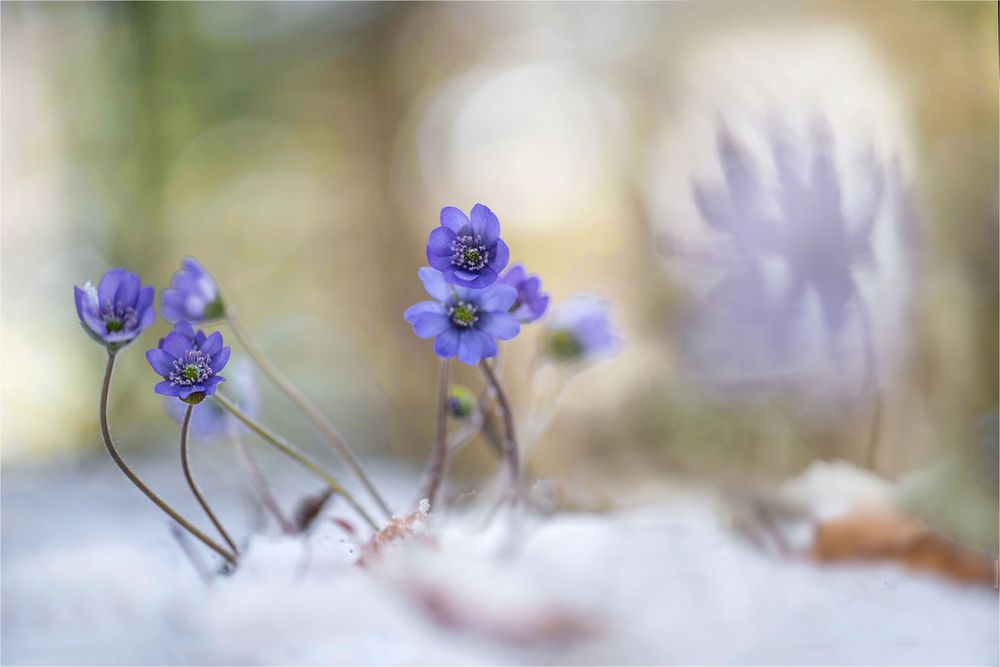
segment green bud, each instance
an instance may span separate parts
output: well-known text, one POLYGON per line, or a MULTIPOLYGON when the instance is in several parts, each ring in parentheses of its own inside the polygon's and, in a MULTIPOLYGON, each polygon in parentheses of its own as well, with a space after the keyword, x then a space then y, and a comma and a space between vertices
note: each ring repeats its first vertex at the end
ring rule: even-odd
POLYGON ((462 419, 467 417, 473 412, 476 402, 476 397, 469 389, 461 385, 452 385, 447 401, 447 408, 450 415, 457 419, 462 419))
POLYGON ((196 392, 191 394, 186 398, 181 398, 182 401, 190 405, 198 405, 204 400, 206 396, 204 392, 196 392))

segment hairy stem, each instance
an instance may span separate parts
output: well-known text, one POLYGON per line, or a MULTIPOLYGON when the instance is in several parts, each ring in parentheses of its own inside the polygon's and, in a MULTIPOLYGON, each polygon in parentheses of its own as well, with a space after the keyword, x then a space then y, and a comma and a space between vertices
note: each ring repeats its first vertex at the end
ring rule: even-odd
POLYGON ((192 535, 221 556, 229 563, 236 565, 236 555, 220 545, 190 523, 148 487, 128 466, 117 450, 111 436, 108 419, 108 403, 116 353, 109 350, 102 388, 100 403, 100 423, 103 440, 112 459, 129 480, 158 507, 192 535))
POLYGON ((292 445, 286 440, 263 426, 247 415, 226 397, 217 392, 211 397, 267 442, 289 457, 321 478, 333 492, 344 498, 365 522, 369 524, 373 530, 378 531, 379 527, 366 511, 358 503, 351 494, 344 489, 335 479, 307 455, 292 445))
POLYGON ((444 477, 444 473, 449 451, 447 439, 447 413, 449 360, 445 359, 441 361, 439 378, 437 422, 435 442, 428 469, 426 485, 421 497, 428 499, 431 509, 436 508, 436 498, 444 477))
POLYGON ((509 400, 494 372, 488 363, 484 360, 479 363, 487 382, 492 388, 503 417, 505 432, 503 447, 503 452, 509 468, 515 501, 520 494, 520 467, 516 434, 514 420, 514 414, 509 400))
POLYGON ((344 437, 311 401, 277 369, 255 344, 227 301, 226 306, 226 318, 232 330, 248 353, 260 368, 313 423, 330 445, 334 447, 350 467, 387 519, 392 519, 392 513, 387 503, 379 493, 353 451, 348 445, 344 437))
POLYGON ((210 507, 194 480, 190 467, 188 448, 188 440, 191 415, 195 406, 189 404, 186 408, 181 426, 180 439, 180 452, 183 474, 193 494, 205 513, 234 554, 239 554, 238 548, 222 525, 220 521, 210 507))

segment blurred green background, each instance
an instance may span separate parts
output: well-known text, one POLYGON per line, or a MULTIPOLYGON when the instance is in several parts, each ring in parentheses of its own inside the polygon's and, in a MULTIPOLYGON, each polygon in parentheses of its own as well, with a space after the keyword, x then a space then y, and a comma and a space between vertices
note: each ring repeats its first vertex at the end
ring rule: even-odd
MULTIPOLYGON (((856 35, 879 62, 910 131, 909 164, 919 221, 910 315, 898 341, 905 354, 887 394, 878 469, 897 476, 973 439, 977 422, 997 406, 997 11, 995 3, 510 3, 4 3, 2 7, 2 449, 4 466, 46 464, 99 455, 97 400, 103 356, 77 326, 71 287, 122 265, 162 290, 184 255, 197 256, 225 286, 245 323, 274 360, 312 396, 367 457, 423 462, 432 436, 436 361, 428 342, 415 339, 400 313, 423 295, 415 275, 440 206, 486 203, 499 215, 513 257, 541 275, 556 302, 579 290, 607 296, 627 344, 619 356, 584 372, 570 386, 532 464, 540 474, 625 483, 669 472, 772 477, 795 472, 817 456, 863 461, 868 412, 817 427, 784 406, 762 403, 722 407, 688 392, 677 371, 675 336, 682 289, 665 271, 654 238, 665 224, 650 204, 654 146, 683 110, 689 65, 703 46, 738 31, 834 29, 856 35)), ((122 448, 133 453, 171 443, 176 431, 151 390, 156 379, 140 353, 168 329, 162 320, 121 358, 111 410, 122 448)), ((534 326, 510 346, 504 370, 520 403, 527 401, 527 367, 538 342, 534 326)), ((264 382, 266 423, 311 446, 318 438, 264 382)), ((492 465, 487 448, 470 448, 455 467, 472 473, 492 465)))

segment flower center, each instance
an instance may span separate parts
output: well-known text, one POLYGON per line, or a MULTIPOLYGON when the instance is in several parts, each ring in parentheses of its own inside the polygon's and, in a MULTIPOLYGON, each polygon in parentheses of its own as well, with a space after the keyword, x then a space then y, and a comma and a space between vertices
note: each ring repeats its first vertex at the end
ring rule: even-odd
POLYGON ((191 349, 186 352, 183 359, 176 359, 173 363, 173 370, 167 378, 173 385, 179 385, 188 386, 202 382, 214 374, 209 364, 212 356, 204 354, 199 349, 191 349))
POLYGON ((120 301, 113 307, 109 300, 102 310, 101 317, 105 325, 107 333, 115 333, 127 329, 134 329, 138 323, 138 317, 134 308, 130 307, 124 307, 120 301))
POLYGON ((473 326, 478 320, 477 307, 470 303, 460 301, 449 307, 447 313, 453 323, 458 326, 465 328, 473 326))
POLYGON ((451 245, 452 255, 451 262, 453 266, 469 271, 479 271, 485 267, 489 260, 489 253, 480 235, 463 235, 455 238, 451 245))
POLYGON ((549 338, 549 346, 554 357, 561 359, 574 359, 580 356, 583 351, 582 345, 573 333, 567 330, 559 330, 552 333, 549 338))

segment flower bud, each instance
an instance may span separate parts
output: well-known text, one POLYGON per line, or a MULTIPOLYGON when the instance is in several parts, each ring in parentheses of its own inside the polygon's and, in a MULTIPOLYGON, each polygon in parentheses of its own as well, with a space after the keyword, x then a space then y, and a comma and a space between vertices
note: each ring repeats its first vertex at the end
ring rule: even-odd
POLYGON ((469 416, 473 411, 475 407, 476 399, 473 393, 466 387, 459 385, 455 385, 451 387, 449 395, 447 399, 447 409, 449 414, 456 419, 463 419, 469 416))

